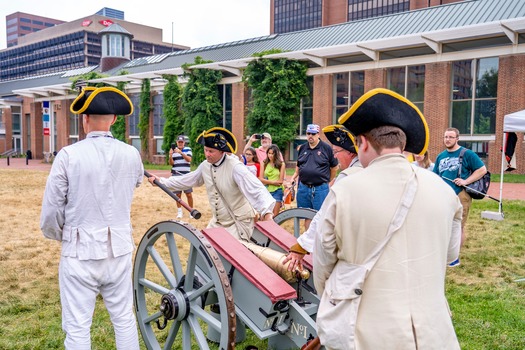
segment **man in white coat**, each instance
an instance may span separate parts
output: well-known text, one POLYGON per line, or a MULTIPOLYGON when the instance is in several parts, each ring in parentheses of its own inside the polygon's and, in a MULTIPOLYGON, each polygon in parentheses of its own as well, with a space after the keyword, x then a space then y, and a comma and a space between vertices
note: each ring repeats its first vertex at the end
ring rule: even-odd
POLYGON ((439 177, 423 169, 415 169, 402 155, 403 150, 422 155, 428 147, 428 127, 422 114, 411 102, 390 90, 374 89, 365 94, 338 121, 356 136, 359 159, 365 169, 335 183, 323 205, 320 221, 320 234, 317 238, 314 250, 314 282, 321 301, 317 316, 318 333, 322 344, 330 349, 459 349, 445 294, 445 276, 447 263, 456 259, 459 254, 462 208, 457 196, 439 177))
POLYGON ((128 115, 132 113, 133 107, 128 97, 117 89, 110 87, 97 88, 85 87, 69 108, 73 114, 83 114, 83 127, 87 135, 85 139, 60 150, 53 163, 46 185, 42 207, 40 225, 45 237, 63 242, 59 267, 60 296, 62 307, 62 327, 66 334, 65 349, 91 350, 90 330, 97 294, 101 295, 107 308, 114 327, 117 350, 139 350, 138 336, 133 308, 132 267, 132 252, 134 248, 130 218, 131 204, 134 190, 143 180, 143 167, 140 155, 135 148, 113 138, 110 128, 116 119, 116 115, 128 115))

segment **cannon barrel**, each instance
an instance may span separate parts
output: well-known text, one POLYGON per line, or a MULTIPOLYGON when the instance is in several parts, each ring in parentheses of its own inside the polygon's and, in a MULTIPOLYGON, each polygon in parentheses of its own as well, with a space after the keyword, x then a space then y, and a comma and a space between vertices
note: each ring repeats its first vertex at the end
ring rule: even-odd
POLYGON ((245 242, 240 242, 244 245, 276 273, 289 283, 293 283, 297 281, 297 277, 296 274, 299 274, 304 281, 310 277, 310 272, 306 269, 301 270, 297 269, 293 271, 289 271, 288 268, 290 261, 283 265, 283 261, 286 257, 286 254, 277 251, 267 247, 263 247, 253 243, 245 242))
MULTIPOLYGON (((180 198, 171 191, 164 185, 159 181, 156 178, 153 182, 167 194, 179 203, 183 207, 187 210, 189 211, 193 218, 198 219, 200 219, 201 215, 201 213, 197 210, 191 207, 180 198)), ((149 178, 153 176, 153 175, 146 171, 144 171, 144 175, 149 178)))

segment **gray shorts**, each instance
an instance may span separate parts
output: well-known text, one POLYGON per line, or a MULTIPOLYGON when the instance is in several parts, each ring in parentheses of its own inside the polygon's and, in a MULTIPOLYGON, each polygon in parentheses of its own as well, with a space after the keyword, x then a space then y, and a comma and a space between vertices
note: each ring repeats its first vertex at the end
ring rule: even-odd
MULTIPOLYGON (((192 193, 193 191, 193 189, 191 188, 184 190, 184 193, 189 194, 187 193, 192 193)), ((182 191, 174 191, 172 192, 178 196, 180 196, 182 193, 182 191)))

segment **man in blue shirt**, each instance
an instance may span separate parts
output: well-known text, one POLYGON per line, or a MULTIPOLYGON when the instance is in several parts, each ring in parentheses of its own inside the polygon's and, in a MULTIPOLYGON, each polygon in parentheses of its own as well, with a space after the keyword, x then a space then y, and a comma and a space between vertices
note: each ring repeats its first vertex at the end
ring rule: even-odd
MULTIPOLYGON (((461 227, 462 228, 461 239, 461 245, 463 245, 466 238, 465 226, 472 200, 469 194, 466 192, 464 187, 480 179, 487 171, 486 167, 483 162, 476 153, 468 149, 464 153, 462 161, 461 174, 459 174, 459 160, 460 152, 464 148, 458 145, 459 137, 459 130, 455 128, 447 128, 444 134, 444 144, 447 149, 440 153, 436 159, 433 171, 441 177, 451 186, 459 197, 463 208, 463 215, 461 227)), ((459 259, 450 264, 450 266, 455 266, 459 265, 459 259)))

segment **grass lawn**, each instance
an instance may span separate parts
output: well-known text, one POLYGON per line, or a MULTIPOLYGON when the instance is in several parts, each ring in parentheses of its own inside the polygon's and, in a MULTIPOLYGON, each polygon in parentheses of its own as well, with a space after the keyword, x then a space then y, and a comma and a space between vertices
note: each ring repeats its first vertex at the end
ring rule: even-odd
MULTIPOLYGON (((497 204, 492 200, 474 201, 467 226, 468 236, 461 253, 461 266, 447 269, 446 294, 448 298, 456 331, 463 350, 525 349, 525 282, 516 281, 525 277, 525 201, 504 201, 505 220, 499 221, 481 219, 481 210, 497 211, 497 204)), ((61 327, 61 312, 58 289, 58 263, 60 255, 60 243, 44 239, 39 228, 40 207, 47 173, 39 171, 1 169, 0 174, 4 180, 0 186, 0 200, 2 204, 2 214, 0 218, 0 349, 11 350, 28 349, 62 349, 64 337, 61 327)), ((136 190, 132 210, 132 220, 134 228, 134 238, 137 245, 145 231, 157 222, 174 217, 176 212, 174 202, 161 191, 145 183, 136 190)), ((92 349, 115 349, 113 330, 102 300, 98 300, 92 330, 92 349)), ((203 215, 202 220, 191 220, 190 224, 199 229, 203 229, 211 216, 205 192, 202 187, 194 191, 195 206, 203 215)), ((236 347, 242 349, 250 343, 265 348, 265 342, 249 334, 248 340, 236 347)), ((525 182, 525 176, 505 174, 505 180, 525 182)))

